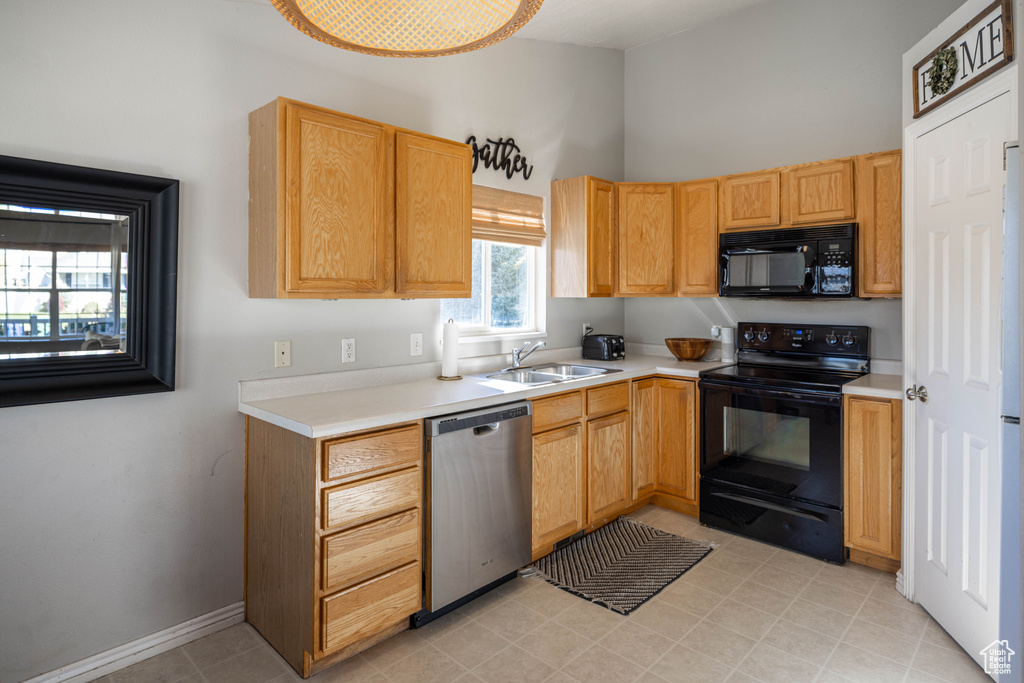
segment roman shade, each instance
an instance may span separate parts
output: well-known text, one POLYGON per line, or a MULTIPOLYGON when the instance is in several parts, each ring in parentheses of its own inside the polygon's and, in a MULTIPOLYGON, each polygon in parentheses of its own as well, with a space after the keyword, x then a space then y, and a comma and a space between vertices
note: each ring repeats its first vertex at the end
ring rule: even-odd
POLYGON ((538 247, 542 246, 546 235, 544 224, 543 205, 545 200, 541 197, 481 186, 473 185, 472 238, 492 241, 538 247))

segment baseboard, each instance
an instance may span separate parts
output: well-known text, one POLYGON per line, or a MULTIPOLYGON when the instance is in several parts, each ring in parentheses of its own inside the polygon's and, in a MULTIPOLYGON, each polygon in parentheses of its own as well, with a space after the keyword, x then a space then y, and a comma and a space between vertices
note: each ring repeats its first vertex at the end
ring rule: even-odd
POLYGON ((22 683, 85 683, 109 674, 242 622, 244 618, 244 602, 239 602, 175 626, 106 651, 27 680, 22 683))

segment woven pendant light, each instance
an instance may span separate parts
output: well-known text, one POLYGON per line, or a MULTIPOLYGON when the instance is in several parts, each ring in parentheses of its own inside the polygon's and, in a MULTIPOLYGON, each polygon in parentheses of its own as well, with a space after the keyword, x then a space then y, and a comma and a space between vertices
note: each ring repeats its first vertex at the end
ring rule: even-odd
POLYGON ((498 42, 510 36, 529 21, 541 6, 543 0, 270 0, 276 9, 293 25, 307 35, 330 45, 367 54, 400 57, 420 57, 450 55, 475 50, 498 42))

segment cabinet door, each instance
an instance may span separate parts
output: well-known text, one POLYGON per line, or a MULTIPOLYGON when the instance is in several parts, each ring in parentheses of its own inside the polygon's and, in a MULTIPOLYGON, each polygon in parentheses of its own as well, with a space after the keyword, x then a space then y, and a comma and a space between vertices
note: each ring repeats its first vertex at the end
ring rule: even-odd
POLYGON ((657 400, 659 416, 658 427, 658 453, 656 490, 673 495, 691 503, 696 503, 698 499, 697 484, 697 397, 696 382, 691 380, 657 379, 657 400))
POLYGON ((400 131, 396 137, 396 246, 397 250, 396 291, 401 296, 442 298, 471 296, 472 272, 472 225, 471 150, 467 145, 400 131))
POLYGON ((674 185, 659 183, 619 183, 617 187, 618 221, 618 289, 616 294, 622 296, 675 296, 677 287, 677 239, 675 227, 674 185))
POLYGON ((901 150, 857 157, 858 179, 858 293, 862 297, 901 296, 902 223, 902 159, 901 150))
POLYGON ((285 109, 285 155, 284 278, 286 294, 318 294, 326 297, 375 294, 383 294, 393 288, 394 257, 391 131, 386 126, 288 103, 285 109))
POLYGON ((678 205, 680 211, 681 269, 681 283, 679 293, 684 296, 716 296, 718 292, 718 190, 717 180, 681 183, 678 205))
POLYGON ((588 524, 613 517, 623 511, 631 502, 631 465, 630 452, 631 428, 629 412, 622 412, 610 416, 587 422, 587 443, 588 457, 587 484, 588 524))
POLYGON ((721 179, 720 188, 720 226, 723 230, 778 226, 780 222, 780 174, 777 170, 728 176, 721 179))
POLYGON ((657 430, 656 379, 636 380, 631 386, 632 392, 631 412, 632 416, 632 502, 644 496, 653 493, 655 485, 657 430))
POLYGON ((902 410, 900 400, 877 400, 847 397, 845 421, 846 440, 845 455, 846 468, 845 533, 847 546, 893 559, 900 560, 901 544, 902 457, 902 410))
POLYGON ((790 206, 790 223, 795 224, 836 221, 855 218, 854 179, 854 166, 852 158, 835 161, 805 165, 785 170, 785 174, 789 192, 790 206))
POLYGON ((534 553, 577 532, 585 526, 584 487, 584 456, 583 433, 581 425, 577 424, 533 436, 533 505, 532 538, 534 553))
POLYGON ((613 295, 615 280, 615 218, 614 207, 615 187, 613 183, 595 178, 587 177, 587 273, 588 297, 608 297, 613 295))

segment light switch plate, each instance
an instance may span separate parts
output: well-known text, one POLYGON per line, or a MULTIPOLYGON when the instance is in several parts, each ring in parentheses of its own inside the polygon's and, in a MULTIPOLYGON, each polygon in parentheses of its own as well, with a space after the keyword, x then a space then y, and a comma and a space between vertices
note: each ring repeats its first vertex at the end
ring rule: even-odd
POLYGON ((421 356, 423 353, 423 333, 412 333, 410 339, 410 356, 421 356))
POLYGON ((342 363, 355 362, 355 338, 346 338, 342 340, 342 363))
POLYGON ((276 341, 274 347, 274 364, 275 368, 287 367, 291 366, 291 346, 290 341, 276 341))

